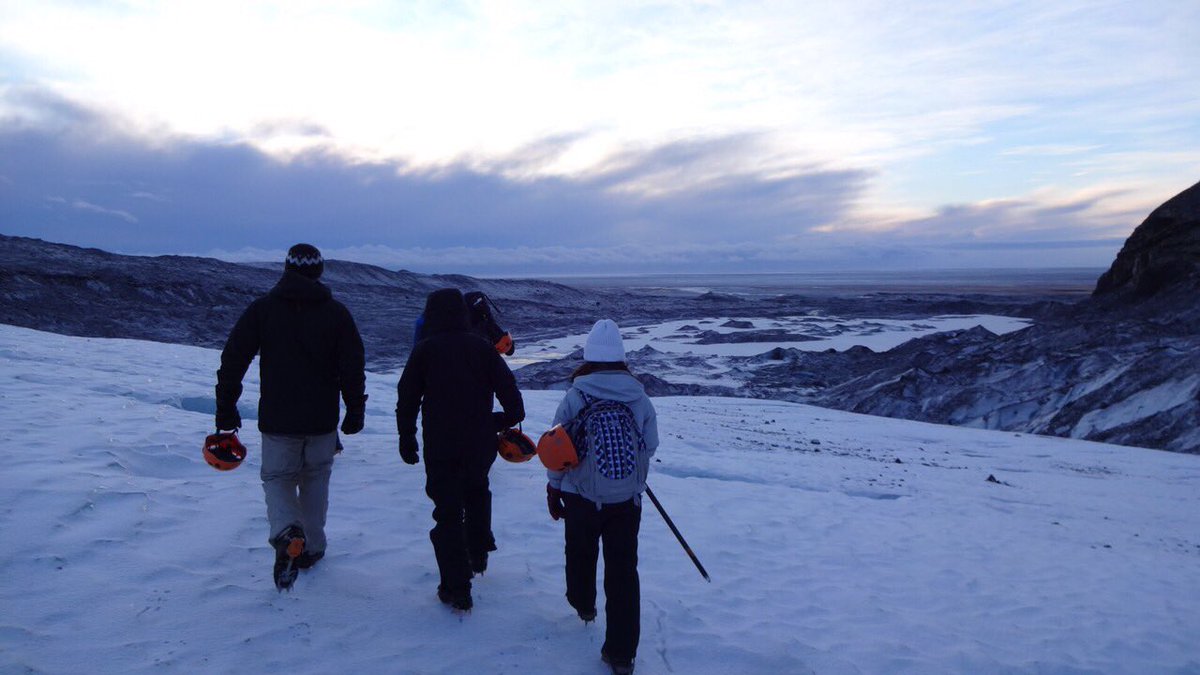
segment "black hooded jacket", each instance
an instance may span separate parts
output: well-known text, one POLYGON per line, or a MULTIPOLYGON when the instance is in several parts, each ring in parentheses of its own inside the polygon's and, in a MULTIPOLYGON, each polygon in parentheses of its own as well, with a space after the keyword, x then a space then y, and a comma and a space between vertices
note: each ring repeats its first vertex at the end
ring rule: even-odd
POLYGON ((319 435, 336 431, 339 415, 339 392, 348 409, 363 408, 365 403, 364 347, 354 320, 346 307, 334 299, 326 286, 293 270, 288 270, 268 294, 253 301, 234 326, 222 353, 216 392, 218 411, 235 406, 242 392, 242 378, 257 353, 259 357, 261 388, 257 426, 264 433, 304 435, 319 435))
POLYGON ((426 302, 423 338, 414 346, 398 383, 397 426, 400 436, 415 435, 418 410, 421 415, 425 458, 451 459, 464 458, 469 453, 496 451, 496 432, 514 426, 525 418, 524 404, 513 375, 504 361, 491 344, 470 328, 463 296, 457 289, 443 289, 430 294, 426 302), (499 400, 504 411, 493 414, 493 396, 499 400))

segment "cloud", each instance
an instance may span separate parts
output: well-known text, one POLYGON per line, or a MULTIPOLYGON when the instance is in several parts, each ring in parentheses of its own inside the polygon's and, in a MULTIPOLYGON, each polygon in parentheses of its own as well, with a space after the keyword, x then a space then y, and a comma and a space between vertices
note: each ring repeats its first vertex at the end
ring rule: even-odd
POLYGON ((135 216, 127 211, 107 208, 81 200, 76 200, 70 205, 74 208, 79 210, 118 218, 128 223, 135 224, 139 222, 135 216))
POLYGON ((1035 201, 1030 199, 997 200, 973 204, 949 205, 941 207, 933 215, 896 224, 896 229, 909 238, 935 239, 945 241, 990 242, 998 245, 1017 241, 1034 242, 1052 242, 1070 239, 1074 241, 1099 239, 1110 241, 1130 232, 1131 226, 1145 217, 1146 212, 1125 209, 1119 204, 1126 195, 1120 191, 1114 191, 1058 202, 1035 201), (1114 208, 1108 205, 1114 202, 1119 203, 1114 208))
POLYGON ((106 227, 104 244, 128 251, 206 250, 212 248, 271 247, 292 239, 323 241, 336 248, 368 243, 402 249, 461 249, 525 246, 595 249, 623 246, 650 246, 660 250, 738 239, 766 239, 842 218, 862 192, 868 176, 864 172, 811 166, 755 168, 755 158, 764 151, 755 136, 683 140, 647 148, 627 148, 593 172, 572 177, 537 175, 537 167, 567 151, 576 137, 558 136, 481 165, 468 159, 439 166, 416 168, 400 161, 359 161, 319 147, 280 160, 246 143, 220 143, 183 137, 148 138, 126 132, 123 122, 34 91, 23 102, 43 124, 26 123, 0 131, 0 172, 13 178, 0 211, 5 226, 75 241, 95 223, 89 216, 119 217, 130 227, 106 227), (80 215, 47 205, 46 195, 62 195, 80 215))
MULTIPOLYGON (((322 144, 277 156, 249 144, 167 134, 137 134, 126 119, 35 90, 8 93, 21 114, 0 123, 0 219, 3 232, 132 253, 195 253, 237 260, 274 260, 294 241, 316 242, 328 255, 417 271, 517 275, 609 272, 778 271, 986 266, 1107 265, 1124 235, 1148 212, 1130 206, 1127 192, 1111 189, 1055 198, 1045 195, 942 206, 928 213, 904 216, 868 207, 875 172, 781 158, 763 133, 687 137, 653 145, 627 144, 595 163, 590 171, 567 175, 544 171, 587 140, 586 134, 555 134, 500 156, 462 158, 434 166, 350 157, 322 144)), ((301 124, 278 128, 322 137, 319 129, 301 124)))
MULTIPOLYGON (((1084 128, 1088 136, 1069 145, 1091 146, 1115 129, 1135 129, 1145 137, 1148 119, 1193 120, 1197 109, 1194 28, 1200 18, 1200 5, 1191 0, 1130 3, 1123 0, 1067 0, 1045 3, 850 0, 836 3, 666 2, 550 3, 528 0, 493 3, 280 3, 183 0, 167 3, 81 3, 74 0, 14 0, 0 5, 0 57, 9 56, 11 73, 91 100, 122 106, 139 120, 167 120, 176 130, 209 135, 229 133, 277 147, 282 123, 289 146, 318 136, 368 156, 402 156, 425 166, 467 155, 493 156, 564 134, 603 132, 604 155, 624 144, 695 136, 726 137, 752 130, 777 132, 796 154, 819 149, 823 157, 875 163, 928 152, 931 143, 957 142, 983 135, 1008 120, 1033 115, 1056 132, 1084 128)), ((1014 139, 1007 146, 1037 145, 1029 139, 1014 139)))

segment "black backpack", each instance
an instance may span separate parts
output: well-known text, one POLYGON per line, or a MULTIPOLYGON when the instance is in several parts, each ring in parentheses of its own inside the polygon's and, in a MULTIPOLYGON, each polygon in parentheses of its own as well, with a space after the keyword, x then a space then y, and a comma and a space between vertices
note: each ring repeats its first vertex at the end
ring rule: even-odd
POLYGON ((499 310, 486 294, 480 291, 468 291, 464 296, 472 328, 494 345, 499 353, 511 356, 515 351, 515 346, 509 333, 500 326, 495 317, 499 310))

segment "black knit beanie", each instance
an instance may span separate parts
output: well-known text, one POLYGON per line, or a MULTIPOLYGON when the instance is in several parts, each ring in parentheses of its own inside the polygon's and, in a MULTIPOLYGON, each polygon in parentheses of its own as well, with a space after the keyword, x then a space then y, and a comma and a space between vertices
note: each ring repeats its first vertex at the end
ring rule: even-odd
POLYGON ((323 258, 319 250, 314 246, 304 243, 300 243, 291 247, 285 260, 285 270, 294 270, 307 277, 314 280, 319 279, 323 272, 323 258))

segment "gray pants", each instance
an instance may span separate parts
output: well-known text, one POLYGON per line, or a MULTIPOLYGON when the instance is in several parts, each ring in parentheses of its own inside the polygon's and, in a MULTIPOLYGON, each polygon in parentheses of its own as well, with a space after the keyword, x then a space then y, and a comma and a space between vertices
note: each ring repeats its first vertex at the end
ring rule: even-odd
POLYGON ((323 435, 303 436, 263 434, 261 478, 264 492, 270 529, 270 540, 291 524, 299 525, 304 530, 306 541, 305 549, 310 552, 325 551, 326 539, 324 529, 328 504, 328 486, 337 443, 337 432, 323 435))

